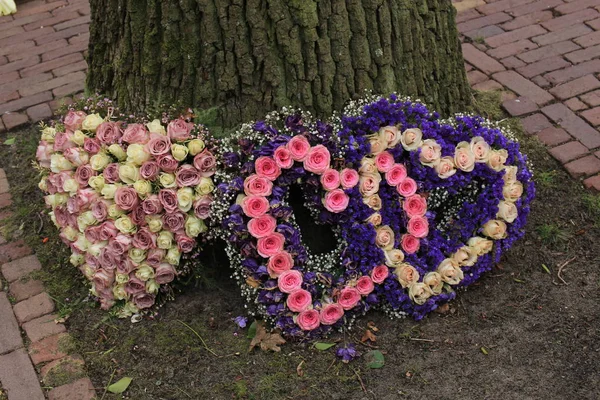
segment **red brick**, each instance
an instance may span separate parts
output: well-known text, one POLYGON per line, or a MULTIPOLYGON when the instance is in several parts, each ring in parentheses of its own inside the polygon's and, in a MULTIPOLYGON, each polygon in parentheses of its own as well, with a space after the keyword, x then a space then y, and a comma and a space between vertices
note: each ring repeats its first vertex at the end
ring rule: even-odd
POLYGON ((581 113, 581 116, 594 126, 600 125, 600 107, 596 107, 589 110, 585 111, 581 113))
POLYGON ((598 90, 593 92, 585 94, 581 96, 580 95, 580 99, 588 105, 593 107, 596 106, 600 105, 600 90, 598 90))
POLYGON ((560 30, 579 23, 593 19, 597 18, 599 15, 598 11, 593 9, 587 9, 583 10, 569 14, 541 23, 542 26, 549 30, 554 31, 560 30))
POLYGON ((536 44, 528 40, 522 40, 520 41, 500 46, 487 52, 489 55, 497 59, 503 58, 514 55, 522 53, 522 52, 534 49, 538 47, 536 44))
POLYGON ((26 77, 35 75, 53 70, 53 69, 65 66, 83 60, 83 57, 81 53, 75 53, 49 61, 40 63, 31 67, 25 68, 20 71, 21 77, 26 77))
POLYGON ((36 122, 48 118, 52 116, 52 112, 48 104, 44 103, 31 107, 27 109, 27 114, 32 122, 36 122))
POLYGON ((504 22, 510 20, 511 18, 510 16, 502 12, 497 13, 478 18, 472 19, 468 21, 458 24, 458 30, 461 32, 466 32, 470 31, 487 26, 496 24, 504 22))
POLYGON ((520 60, 513 56, 511 56, 500 60, 501 63, 508 69, 514 69, 525 66, 526 64, 520 60))
POLYGON ((537 137, 539 138, 541 142, 548 146, 555 146, 566 142, 573 139, 564 129, 552 127, 549 127, 537 133, 537 137))
POLYGON ((30 30, 38 29, 45 26, 53 26, 54 30, 58 30, 55 25, 68 20, 78 18, 79 14, 75 12, 70 13, 65 13, 58 16, 52 16, 51 14, 47 14, 48 18, 38 20, 23 26, 26 31, 32 31, 30 30))
POLYGON ((471 44, 463 44, 462 47, 464 57, 466 61, 473 65, 484 73, 488 74, 505 70, 505 69, 499 62, 485 54, 485 53, 477 49, 471 44))
POLYGON ((587 105, 577 98, 575 97, 564 102, 564 104, 568 107, 573 111, 578 111, 583 110, 588 108, 587 105))
POLYGON ((83 42, 87 44, 89 41, 89 33, 83 33, 81 34, 68 39, 68 41, 71 45, 72 44, 83 42))
POLYGON ((12 306, 5 293, 0 291, 0 321, 3 321, 0 324, 0 355, 14 350, 23 346, 22 340, 18 325, 13 312, 12 306))
POLYGON ((49 35, 54 33, 53 28, 49 27, 45 27, 32 31, 23 33, 19 35, 15 36, 7 37, 9 38, 0 39, 0 47, 4 47, 24 42, 25 41, 38 38, 49 35))
POLYGON ((510 9, 517 6, 534 2, 536 0, 501 0, 503 1, 488 2, 491 3, 477 7, 477 10, 482 13, 487 15, 496 13, 502 11, 506 11, 510 12, 510 9))
POLYGON ((40 371, 40 378, 47 384, 51 383, 47 379, 51 372, 58 372, 66 378, 72 381, 84 375, 84 360, 78 355, 74 355, 70 356, 66 356, 60 359, 55 360, 43 366, 40 371))
POLYGON ((53 33, 47 34, 44 36, 38 37, 34 39, 38 46, 47 43, 61 39, 67 39, 81 33, 85 33, 89 31, 88 25, 80 25, 74 27, 58 31, 53 33))
POLYGON ((4 56, 0 56, 0 66, 4 65, 8 63, 8 59, 4 56))
POLYGON ((26 280, 17 280, 13 282, 10 286, 10 295, 18 302, 27 299, 44 291, 44 286, 42 282, 38 280, 32 279, 26 280))
POLYGON ((558 5, 563 4, 562 0, 545 0, 541 1, 537 1, 533 3, 515 7, 510 10, 510 14, 515 17, 540 11, 548 10, 558 5))
POLYGON ((40 83, 52 79, 52 74, 41 74, 34 76, 27 79, 22 79, 14 80, 10 82, 0 85, 0 95, 11 92, 15 90, 19 90, 25 85, 29 84, 31 85, 40 83))
POLYGON ((41 390, 37 375, 27 354, 24 349, 20 349, 13 352, 0 356, 0 381, 5 392, 10 394, 10 399, 20 400, 46 400, 41 390))
POLYGON ((30 48, 25 52, 9 54, 8 57, 11 62, 21 59, 25 57, 29 57, 35 55, 39 55, 43 53, 47 53, 53 50, 63 48, 67 46, 67 41, 63 39, 55 41, 43 45, 30 48))
POLYGON ((591 33, 574 39, 573 41, 583 47, 587 47, 595 45, 600 44, 600 31, 596 31, 591 33))
POLYGON ((97 397, 92 383, 89 378, 82 378, 70 384, 61 386, 54 388, 48 392, 48 400, 91 400, 97 397))
POLYGON ((63 105, 66 104, 71 104, 72 102, 72 98, 70 97, 63 97, 65 98, 55 99, 48 103, 53 112, 54 112, 63 105))
POLYGON ((586 24, 596 30, 600 30, 600 18, 589 21, 587 21, 586 24))
POLYGON ((0 178, 0 194, 9 192, 9 186, 8 181, 6 177, 2 178, 0 178))
POLYGON ((548 119, 543 115, 538 113, 527 117, 521 120, 522 125, 526 132, 530 134, 534 134, 542 130, 553 126, 548 119))
POLYGON ((579 49, 579 46, 572 42, 567 41, 557 43, 548 45, 517 55, 521 59, 527 63, 531 63, 540 60, 554 56, 563 54, 579 49))
POLYGON ((7 113, 2 116, 3 123, 8 131, 12 129, 23 125, 29 122, 27 115, 14 112, 10 112, 12 113, 7 113))
POLYGON ((71 19, 62 23, 53 26, 56 31, 60 31, 69 28, 85 24, 89 24, 90 20, 90 16, 88 15, 84 15, 86 16, 81 16, 77 18, 71 19))
POLYGON ((84 79, 80 79, 82 80, 72 82, 72 83, 62 86, 53 90, 54 96, 59 98, 68 95, 77 94, 85 89, 85 83, 84 79))
POLYGON ((21 324, 50 313, 54 311, 54 303, 47 293, 45 292, 18 303, 14 305, 13 310, 19 324, 21 324))
MULTIPOLYGON (((0 104, 0 114, 9 112, 13 112, 17 110, 21 110, 30 106, 38 104, 52 100, 53 96, 51 92, 47 92, 39 93, 32 96, 23 97, 17 100, 8 102, 9 103, 0 104)), ((5 117, 10 114, 4 114, 5 117)))
POLYGON ((593 175, 600 172, 600 159, 590 154, 589 156, 582 158, 576 160, 564 165, 567 170, 573 178, 578 178, 593 175))
POLYGON ((68 6, 57 9, 52 12, 53 15, 58 15, 61 13, 67 12, 78 11, 80 15, 85 15, 90 14, 90 9, 89 2, 85 1, 86 2, 81 2, 75 3, 73 2, 68 6))
POLYGON ((565 106, 564 104, 556 103, 542 109, 543 113, 566 130, 570 134, 577 139, 589 149, 600 147, 600 132, 599 132, 588 124, 565 106))
POLYGON ((571 65, 570 63, 566 61, 561 57, 555 56, 538 61, 516 70, 525 77, 529 78, 538 75, 548 72, 567 67, 571 65))
POLYGON ((7 29, 11 28, 15 26, 22 26, 30 23, 36 21, 50 17, 52 15, 49 13, 43 13, 35 14, 27 16, 22 16, 19 12, 19 18, 15 20, 8 22, 0 22, 0 30, 7 29))
POLYGON ((487 44, 492 47, 497 47, 521 40, 530 38, 534 36, 541 35, 547 32, 545 29, 538 25, 531 25, 525 27, 508 32, 503 33, 490 38, 486 39, 487 44))
POLYGON ((36 342, 53 335, 65 332, 66 330, 64 324, 54 322, 59 318, 55 313, 51 315, 46 315, 23 324, 23 328, 31 341, 36 342))
POLYGON ((42 55, 42 61, 48 61, 69 54, 75 53, 87 50, 88 46, 88 42, 75 42, 72 44, 66 45, 63 47, 52 50, 47 52, 42 55))
POLYGON ((585 76, 566 83, 560 85, 550 90, 552 94, 561 99, 567 99, 592 90, 600 88, 600 82, 592 75, 587 75, 585 76))
POLYGON ((574 63, 578 63, 589 60, 596 57, 600 56, 600 45, 597 45, 573 52, 565 55, 565 57, 574 63))
POLYGON ((8 29, 0 30, 0 39, 8 38, 9 37, 24 33, 25 32, 22 26, 15 26, 8 29))
POLYGON ((469 82, 471 86, 484 81, 488 79, 487 75, 484 74, 479 71, 475 70, 472 71, 467 73, 467 77, 469 82))
POLYGON ((464 35, 474 40, 484 39, 490 37, 498 35, 504 33, 504 30, 496 25, 490 25, 483 27, 472 30, 464 33, 464 35))
POLYGON ((14 72, 7 73, 0 75, 0 85, 19 79, 19 73, 16 71, 12 71, 14 72))
POLYGON ((457 24, 473 19, 481 17, 482 15, 473 8, 467 10, 459 12, 457 15, 455 20, 457 24))
MULTIPOLYGON (((38 259, 34 254, 26 257, 20 258, 10 262, 4 261, 11 257, 7 257, 1 262, 5 263, 0 267, 3 276, 9 283, 28 276, 32 272, 41 269, 41 265, 38 259)), ((21 246, 26 246, 22 240, 21 241, 12 243, 17 243, 21 246)), ((5 250, 4 246, 10 246, 8 245, 3 245, 0 249, 5 250)))
POLYGON ((19 90, 20 94, 24 97, 45 91, 59 87, 73 82, 84 81, 85 79, 85 73, 81 72, 76 72, 67 75, 49 80, 24 87, 21 87, 19 90))
POLYGON ((508 113, 512 116, 519 116, 531 113, 538 110, 538 106, 532 101, 525 97, 519 97, 519 98, 512 100, 505 101, 502 105, 508 113))
POLYGON ((588 154, 588 149, 580 143, 576 141, 571 141, 573 142, 566 143, 550 150, 550 154, 556 159, 563 164, 588 154))
POLYGON ((589 189, 595 189, 596 191, 600 191, 600 175, 595 175, 597 176, 594 176, 584 180, 584 185, 589 189))
POLYGON ((78 62, 55 69, 51 72, 57 77, 65 75, 72 72, 83 71, 87 70, 87 64, 85 60, 83 60, 78 62))
POLYGON ((550 94, 514 71, 503 71, 493 75, 493 78, 505 86, 522 96, 527 97, 538 105, 542 105, 553 100, 553 98, 550 94))
POLYGON ((6 74, 13 71, 17 71, 36 64, 40 61, 39 57, 34 55, 34 56, 28 58, 20 59, 2 66, 0 66, 0 76, 6 74))
POLYGON ((59 344, 60 340, 69 336, 66 334, 55 334, 57 335, 50 336, 35 342, 30 345, 28 352, 35 366, 46 361, 47 362, 57 360, 66 356, 67 354, 59 350, 59 344))
POLYGON ((57 1, 49 3, 42 2, 32 7, 36 2, 28 2, 23 5, 19 5, 18 13, 19 17, 29 15, 36 14, 42 12, 51 11, 57 8, 67 5, 67 1, 61 0, 62 1, 57 1))
POLYGON ((578 0, 559 6, 554 9, 562 14, 567 14, 575 12, 589 7, 593 7, 598 5, 598 0, 578 0))
POLYGON ((26 50, 35 46, 35 43, 31 40, 26 40, 28 41, 19 42, 19 43, 7 46, 0 46, 0 55, 9 55, 17 53, 21 53, 26 50))
POLYGON ((549 81, 555 84, 565 82, 573 79, 600 71, 600 60, 590 60, 592 61, 585 62, 575 66, 568 67, 558 71, 555 71, 543 76, 549 81))
POLYGON ((11 92, 6 92, 0 95, 0 102, 10 102, 16 100, 20 98, 20 96, 17 91, 13 91, 11 92))
POLYGON ((536 24, 549 20, 553 18, 552 11, 538 11, 529 14, 520 16, 512 20, 501 25, 502 28, 506 30, 512 30, 524 27, 529 25, 536 24))
POLYGON ((473 89, 481 91, 491 91, 502 90, 503 86, 497 82, 493 80, 487 80, 485 81, 477 84, 473 86, 473 89))
POLYGON ((580 36, 585 35, 593 31, 588 27, 584 24, 577 24, 566 29, 552 32, 539 36, 532 38, 532 40, 542 46, 550 44, 557 43, 579 37, 580 36))
POLYGON ((12 205, 12 198, 10 193, 0 194, 0 209, 8 207, 12 205))

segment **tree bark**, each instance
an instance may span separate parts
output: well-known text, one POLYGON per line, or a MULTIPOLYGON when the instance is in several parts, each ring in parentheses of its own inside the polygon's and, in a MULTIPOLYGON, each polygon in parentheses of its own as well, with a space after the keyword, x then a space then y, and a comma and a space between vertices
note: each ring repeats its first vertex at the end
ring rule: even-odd
POLYGON ((361 96, 367 90, 386 95, 392 92, 417 96, 443 114, 460 111, 470 104, 471 98, 455 22, 455 11, 450 0, 91 0, 92 21, 90 35, 88 89, 103 93, 115 99, 122 108, 132 112, 142 112, 153 106, 178 103, 183 106, 215 111, 216 123, 226 126, 261 118, 265 113, 283 106, 300 106, 324 117, 342 110, 347 101, 361 96))

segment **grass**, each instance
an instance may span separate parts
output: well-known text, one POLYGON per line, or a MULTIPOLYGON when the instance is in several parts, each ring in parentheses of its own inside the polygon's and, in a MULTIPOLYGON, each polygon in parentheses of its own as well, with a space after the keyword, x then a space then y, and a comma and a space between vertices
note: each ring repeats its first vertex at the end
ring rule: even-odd
POLYGON ((546 223, 535 228, 542 242, 547 245, 551 245, 556 244, 560 242, 568 242, 572 236, 566 231, 554 223, 546 223))

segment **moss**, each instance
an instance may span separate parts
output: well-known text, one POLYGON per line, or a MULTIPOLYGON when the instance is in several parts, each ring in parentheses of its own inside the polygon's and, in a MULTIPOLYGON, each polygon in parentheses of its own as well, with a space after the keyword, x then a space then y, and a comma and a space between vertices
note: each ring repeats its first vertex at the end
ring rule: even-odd
POLYGON ((58 350, 63 353, 66 354, 72 354, 76 352, 78 347, 77 342, 71 335, 65 335, 61 337, 60 336, 58 343, 58 350))
POLYGON ((48 371, 44 379, 44 383, 48 386, 55 387, 60 386, 74 382, 76 380, 86 376, 83 364, 83 360, 67 358, 60 361, 48 371))

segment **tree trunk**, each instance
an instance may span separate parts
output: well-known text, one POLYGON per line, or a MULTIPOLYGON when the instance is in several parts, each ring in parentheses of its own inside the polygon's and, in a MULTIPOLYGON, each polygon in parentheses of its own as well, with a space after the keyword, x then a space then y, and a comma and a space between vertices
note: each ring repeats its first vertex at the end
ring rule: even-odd
POLYGON ((340 111, 348 100, 359 97, 367 90, 386 95, 392 92, 417 96, 444 114, 464 110, 471 99, 455 22, 455 11, 450 0, 91 0, 92 21, 90 35, 88 89, 113 97, 123 109, 134 112, 142 111, 159 104, 178 104, 199 109, 214 109, 217 123, 227 126, 263 117, 265 113, 283 106, 301 106, 323 117, 340 111))

